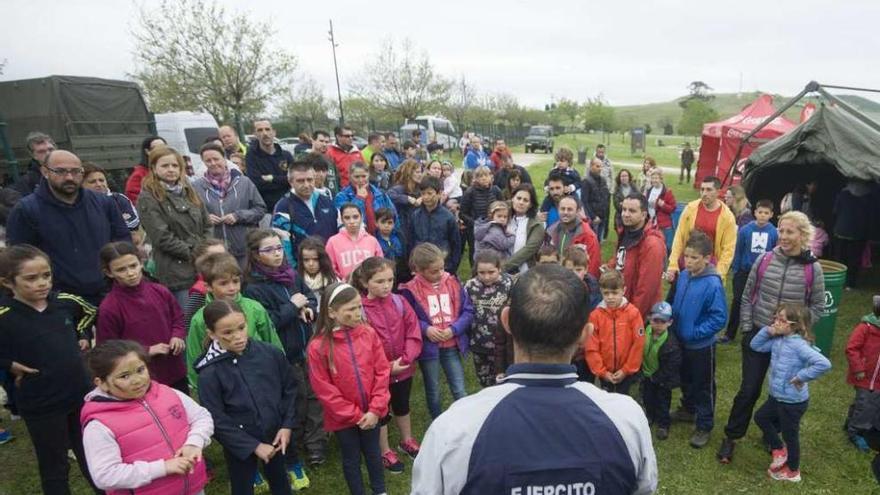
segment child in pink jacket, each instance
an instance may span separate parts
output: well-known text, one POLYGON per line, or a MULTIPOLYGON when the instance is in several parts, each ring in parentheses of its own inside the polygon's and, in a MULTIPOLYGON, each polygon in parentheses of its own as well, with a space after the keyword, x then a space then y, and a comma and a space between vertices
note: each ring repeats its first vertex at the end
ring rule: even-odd
POLYGON ((334 270, 340 279, 347 280, 352 271, 366 259, 374 256, 383 257, 383 252, 376 238, 369 234, 363 229, 362 218, 359 208, 352 203, 344 203, 339 210, 344 229, 337 234, 329 238, 326 245, 326 251, 332 263, 334 270))
MULTIPOLYGON (((394 283, 394 262, 385 258, 373 257, 364 261, 352 274, 352 284, 364 295, 363 306, 367 321, 376 332, 382 342, 386 357, 391 365, 390 386, 390 407, 402 438, 397 449, 414 459, 421 448, 412 434, 409 403, 415 364, 422 350, 422 337, 417 316, 408 302, 402 296, 391 293, 394 283)), ((387 424, 391 417, 385 417, 379 434, 384 468, 395 474, 403 473, 404 465, 389 445, 387 424)))

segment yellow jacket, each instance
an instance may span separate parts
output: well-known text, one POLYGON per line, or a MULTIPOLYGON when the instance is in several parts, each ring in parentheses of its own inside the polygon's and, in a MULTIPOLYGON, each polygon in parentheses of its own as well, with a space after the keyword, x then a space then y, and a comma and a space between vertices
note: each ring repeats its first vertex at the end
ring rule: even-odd
MULTIPOLYGON (((737 236, 737 228, 735 216, 724 203, 720 202, 721 213, 718 218, 713 250, 716 261, 716 269, 723 281, 734 259, 737 236)), ((698 199, 689 203, 681 214, 670 253, 668 269, 674 271, 679 271, 678 260, 682 255, 691 231, 694 227, 699 205, 702 200, 698 199)))

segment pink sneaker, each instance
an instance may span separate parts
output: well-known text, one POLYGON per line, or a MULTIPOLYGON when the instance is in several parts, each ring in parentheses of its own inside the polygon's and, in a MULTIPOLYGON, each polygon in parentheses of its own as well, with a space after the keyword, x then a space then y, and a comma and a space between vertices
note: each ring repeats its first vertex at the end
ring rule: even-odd
POLYGON ((787 465, 783 465, 783 467, 776 471, 772 471, 768 470, 768 474, 772 479, 777 480, 795 482, 801 482, 801 476, 799 470, 791 470, 787 465))
POLYGON ((400 474, 404 472, 405 467, 403 463, 399 460, 395 452, 391 450, 389 450, 382 454, 382 459, 384 468, 392 474, 400 474))
POLYGON ((771 453, 772 457, 772 461, 769 467, 769 471, 778 471, 784 466, 787 461, 787 450, 784 446, 780 449, 774 449, 771 453))
POLYGON ((418 454, 420 450, 420 445, 414 438, 410 438, 398 444, 398 450, 406 454, 414 460, 418 454))

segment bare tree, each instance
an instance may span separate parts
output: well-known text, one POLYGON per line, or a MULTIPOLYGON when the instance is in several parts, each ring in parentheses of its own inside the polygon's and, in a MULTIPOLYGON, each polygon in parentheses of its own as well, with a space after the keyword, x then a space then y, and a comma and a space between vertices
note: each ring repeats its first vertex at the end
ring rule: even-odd
POLYGON ((358 83, 352 84, 352 91, 356 96, 370 101, 378 106, 386 108, 405 119, 411 119, 448 102, 451 83, 435 72, 426 52, 422 51, 417 53, 411 41, 407 37, 397 46, 392 39, 387 39, 382 43, 379 53, 373 55, 365 65, 358 83))
POLYGON ((155 10, 147 10, 145 5, 140 9, 137 27, 134 31, 136 72, 131 76, 142 85, 153 110, 159 112, 177 110, 202 110, 210 113, 220 121, 234 121, 240 129, 242 119, 262 112, 270 102, 288 90, 297 59, 272 43, 274 31, 267 22, 254 22, 243 14, 230 15, 213 0, 163 0, 155 10))
POLYGON ((297 118, 306 120, 309 130, 314 131, 316 124, 324 127, 329 119, 328 114, 332 108, 333 104, 325 95, 315 79, 309 76, 290 93, 282 104, 281 109, 282 118, 291 119, 297 118))
POLYGON ((461 126, 464 122, 470 109, 476 104, 477 94, 474 86, 468 83, 463 74, 461 77, 452 84, 450 97, 446 108, 447 116, 451 118, 455 124, 461 126))

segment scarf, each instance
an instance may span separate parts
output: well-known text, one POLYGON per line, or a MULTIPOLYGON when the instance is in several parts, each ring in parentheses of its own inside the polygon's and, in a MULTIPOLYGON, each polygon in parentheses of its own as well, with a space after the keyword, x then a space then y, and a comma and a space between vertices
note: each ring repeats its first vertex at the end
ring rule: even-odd
POLYGON ((214 191, 218 193, 221 199, 226 196, 232 177, 229 167, 225 167, 223 171, 220 175, 212 175, 207 169, 204 174, 204 178, 208 181, 214 191))
POLYGON ((164 182, 162 184, 168 193, 173 194, 177 196, 181 196, 183 191, 183 186, 179 183, 174 184, 176 185, 171 186, 164 182))
POLYGON ((659 356, 660 350, 668 338, 668 330, 656 339, 652 336, 653 330, 649 325, 645 330, 645 342, 643 354, 642 372, 644 376, 649 377, 653 375, 659 368, 659 356))
POLYGON ((253 263, 253 273, 275 283, 282 285, 287 288, 291 288, 296 278, 296 274, 289 264, 286 260, 283 260, 281 265, 275 268, 271 268, 261 263, 257 262, 253 263))

